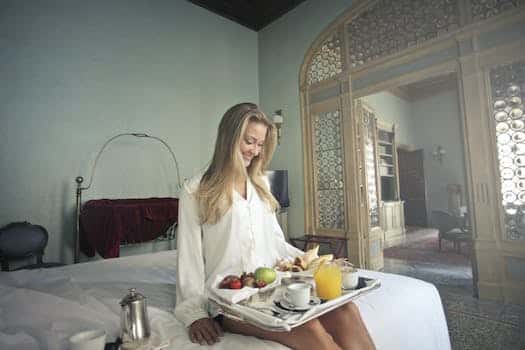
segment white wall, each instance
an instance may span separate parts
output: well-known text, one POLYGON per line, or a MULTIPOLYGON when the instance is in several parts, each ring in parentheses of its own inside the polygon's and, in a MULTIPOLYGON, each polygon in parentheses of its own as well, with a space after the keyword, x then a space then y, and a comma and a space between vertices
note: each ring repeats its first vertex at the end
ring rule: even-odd
POLYGON ((415 136, 416 130, 411 111, 412 107, 411 103, 388 92, 380 92, 375 94, 366 96, 362 99, 366 102, 375 110, 378 120, 396 125, 396 141, 398 144, 411 145, 416 145, 415 136))
POLYGON ((282 108, 284 122, 281 143, 277 150, 272 163, 272 169, 287 169, 289 173, 289 193, 290 197, 289 222, 289 232, 292 237, 304 235, 304 193, 303 154, 299 102, 299 69, 309 48, 320 33, 345 10, 349 7, 352 1, 348 0, 308 0, 259 32, 259 81, 260 101, 262 108, 269 113, 282 108))
POLYGON ((447 184, 460 184, 465 202, 465 186, 466 180, 463 142, 458 95, 457 89, 453 88, 442 91, 426 98, 415 101, 412 105, 412 113, 417 131, 416 136, 418 147, 424 149, 424 166, 427 194, 427 211, 429 215, 432 210, 448 210, 448 199, 447 184), (441 145, 447 152, 442 162, 432 159, 432 152, 437 145, 441 145))
MULTIPOLYGON (((180 163, 181 177, 188 177, 205 165, 211 155, 218 121, 228 106, 241 101, 259 101, 257 33, 185 1, 75 0, 20 1, 5 0, 0 3, 0 75, 2 83, 0 87, 0 226, 13 221, 25 220, 44 225, 51 234, 45 259, 71 262, 75 198, 75 176, 82 175, 87 177, 98 150, 109 137, 122 132, 140 131, 161 137, 171 145, 180 163)), ((159 144, 128 138, 115 142, 102 157, 89 196, 100 197, 126 195, 171 195, 176 189, 174 168, 168 154, 159 144)))

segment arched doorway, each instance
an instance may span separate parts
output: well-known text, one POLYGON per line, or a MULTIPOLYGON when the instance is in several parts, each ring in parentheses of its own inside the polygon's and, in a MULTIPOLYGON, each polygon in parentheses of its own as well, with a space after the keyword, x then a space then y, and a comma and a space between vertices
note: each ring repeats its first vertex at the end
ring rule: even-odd
MULTIPOLYGON (((488 93, 496 80, 489 75, 501 65, 512 64, 509 81, 499 84, 519 84, 525 53, 520 36, 504 35, 515 31, 524 20, 524 12, 507 10, 496 4, 489 8, 481 7, 474 0, 423 2, 415 7, 412 1, 362 1, 353 6, 330 25, 312 45, 305 57, 300 74, 301 111, 304 152, 305 192, 305 230, 310 234, 342 236, 347 239, 350 258, 357 265, 373 269, 381 268, 387 228, 383 225, 385 213, 381 200, 383 167, 379 161, 370 162, 367 145, 377 141, 371 140, 369 118, 365 118, 358 100, 372 94, 449 74, 456 75, 460 117, 459 125, 464 157, 464 201, 473 235, 473 261, 474 283, 481 296, 524 303, 525 278, 515 271, 525 266, 525 235, 506 209, 518 207, 521 214, 521 201, 502 206, 502 186, 511 186, 499 175, 497 132, 492 117, 492 100, 499 98, 488 93), (493 40, 500 35, 502 40, 493 40)), ((392 208, 389 220, 401 214, 399 208, 392 208)), ((393 183, 394 200, 400 201, 395 192, 400 185, 393 183)))

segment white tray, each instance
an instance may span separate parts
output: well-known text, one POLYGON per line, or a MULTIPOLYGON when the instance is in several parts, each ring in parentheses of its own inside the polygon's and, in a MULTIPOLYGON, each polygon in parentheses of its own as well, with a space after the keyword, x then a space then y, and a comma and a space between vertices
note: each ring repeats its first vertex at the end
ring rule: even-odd
POLYGON ((225 316, 250 323, 266 330, 273 331, 289 331, 293 328, 299 326, 328 312, 352 300, 381 286, 380 280, 359 276, 359 286, 353 290, 343 290, 341 296, 332 300, 326 301, 306 311, 289 311, 282 309, 275 305, 274 301, 280 298, 285 288, 281 285, 268 293, 263 293, 253 296, 247 300, 237 304, 229 304, 220 299, 210 296, 209 301, 218 307, 225 316))

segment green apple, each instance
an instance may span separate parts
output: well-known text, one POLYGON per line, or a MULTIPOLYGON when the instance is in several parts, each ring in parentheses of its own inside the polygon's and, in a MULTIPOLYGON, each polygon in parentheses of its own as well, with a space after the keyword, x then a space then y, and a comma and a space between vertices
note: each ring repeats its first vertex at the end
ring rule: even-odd
POLYGON ((276 272, 274 269, 267 267, 260 267, 255 270, 255 279, 264 281, 267 285, 272 283, 275 281, 276 277, 276 272))

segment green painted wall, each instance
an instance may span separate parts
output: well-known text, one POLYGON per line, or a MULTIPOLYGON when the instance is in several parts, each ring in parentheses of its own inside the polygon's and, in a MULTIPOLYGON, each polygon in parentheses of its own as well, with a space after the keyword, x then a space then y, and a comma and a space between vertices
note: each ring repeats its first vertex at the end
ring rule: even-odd
MULTIPOLYGON (((63 0, 29 1, 5 0, 0 5, 1 54, 0 59, 0 136, 1 142, 0 163, 0 226, 13 221, 25 220, 44 225, 51 235, 45 259, 72 262, 72 250, 75 198, 75 176, 82 175, 87 177, 98 150, 109 137, 122 132, 145 132, 162 138, 170 144, 179 160, 182 177, 188 177, 204 166, 211 156, 218 121, 226 109, 234 103, 246 100, 259 102, 257 33, 185 1, 63 0)), ((125 138, 112 144, 101 158, 92 188, 87 197, 104 197, 175 194, 177 190, 174 167, 168 153, 158 144, 141 139, 125 138)))

